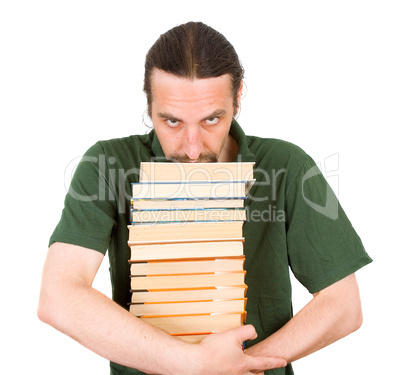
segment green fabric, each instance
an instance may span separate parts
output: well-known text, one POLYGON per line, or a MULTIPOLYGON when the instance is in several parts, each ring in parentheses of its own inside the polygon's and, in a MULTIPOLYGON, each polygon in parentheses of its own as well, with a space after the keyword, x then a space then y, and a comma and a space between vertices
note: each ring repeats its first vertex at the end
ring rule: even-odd
MULTIPOLYGON (((248 347, 272 334, 292 318, 291 286, 289 274, 290 268, 297 279, 313 294, 356 271, 371 261, 360 240, 324 178, 311 158, 297 146, 280 140, 246 136, 234 120, 230 131, 240 147, 235 161, 254 161, 256 181, 246 202, 248 221, 244 224, 247 295, 247 323, 253 324, 258 334, 258 339, 245 343, 248 347)), ((140 161, 165 161, 161 147, 154 131, 149 134, 99 142, 89 149, 78 166, 67 195, 61 219, 50 240, 50 244, 57 242, 71 243, 109 254, 113 300, 126 309, 131 298, 129 279, 129 263, 130 251, 127 245, 130 203, 131 183, 138 182, 140 161)), ((111 363, 111 374, 142 374, 136 370, 111 363)), ((294 374, 289 364, 285 369, 278 369, 265 372, 271 375, 294 374)))

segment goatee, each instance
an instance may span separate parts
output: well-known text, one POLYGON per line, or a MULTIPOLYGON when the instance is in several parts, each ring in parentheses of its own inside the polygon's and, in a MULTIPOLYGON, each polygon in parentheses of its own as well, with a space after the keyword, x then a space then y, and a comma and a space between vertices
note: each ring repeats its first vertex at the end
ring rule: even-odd
POLYGON ((212 152, 208 153, 204 153, 200 154, 198 158, 194 160, 190 158, 187 154, 181 154, 175 153, 168 156, 168 159, 175 162, 183 163, 187 163, 191 162, 196 163, 213 163, 218 161, 218 155, 212 152))

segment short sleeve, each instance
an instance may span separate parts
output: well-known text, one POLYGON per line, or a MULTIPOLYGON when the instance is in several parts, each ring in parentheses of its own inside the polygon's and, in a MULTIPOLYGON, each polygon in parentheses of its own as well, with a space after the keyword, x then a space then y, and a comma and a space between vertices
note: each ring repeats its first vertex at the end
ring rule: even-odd
POLYGON ((313 294, 356 271, 372 261, 366 252, 360 239, 347 217, 333 191, 317 166, 312 160, 308 158, 287 191, 286 200, 287 226, 287 244, 289 264, 296 278, 313 294))
POLYGON ((97 143, 88 150, 80 161, 75 171, 67 194, 65 198, 64 206, 61 218, 50 239, 49 245, 55 242, 62 242, 77 245, 96 250, 104 254, 108 248, 113 230, 116 224, 115 220, 116 206, 113 187, 109 185, 108 177, 109 173, 106 155, 101 144, 97 143))

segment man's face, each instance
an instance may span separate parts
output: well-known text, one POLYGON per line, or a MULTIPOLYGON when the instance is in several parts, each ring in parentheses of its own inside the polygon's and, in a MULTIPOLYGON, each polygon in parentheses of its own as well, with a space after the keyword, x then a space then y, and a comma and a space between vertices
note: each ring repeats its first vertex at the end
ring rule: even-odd
POLYGON ((232 89, 231 88, 231 78, 228 74, 214 78, 198 79, 190 80, 156 69, 152 73, 151 79, 152 97, 152 107, 151 118, 154 124, 154 128, 166 157, 171 158, 179 162, 224 162, 233 160, 237 146, 232 138, 228 136, 232 119, 234 114, 232 89))

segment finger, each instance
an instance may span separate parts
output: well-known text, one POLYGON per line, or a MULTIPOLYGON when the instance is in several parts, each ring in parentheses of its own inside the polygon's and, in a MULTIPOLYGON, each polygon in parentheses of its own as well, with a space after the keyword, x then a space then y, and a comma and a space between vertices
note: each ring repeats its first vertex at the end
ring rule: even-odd
POLYGON ((285 367, 287 364, 286 360, 282 358, 276 357, 264 357, 260 356, 256 357, 252 356, 248 356, 248 367, 250 372, 263 372, 263 371, 272 369, 277 368, 285 367))
POLYGON ((252 340, 258 337, 255 329, 252 325, 248 324, 250 325, 245 325, 238 328, 233 329, 232 332, 236 335, 241 343, 248 340, 252 340))

